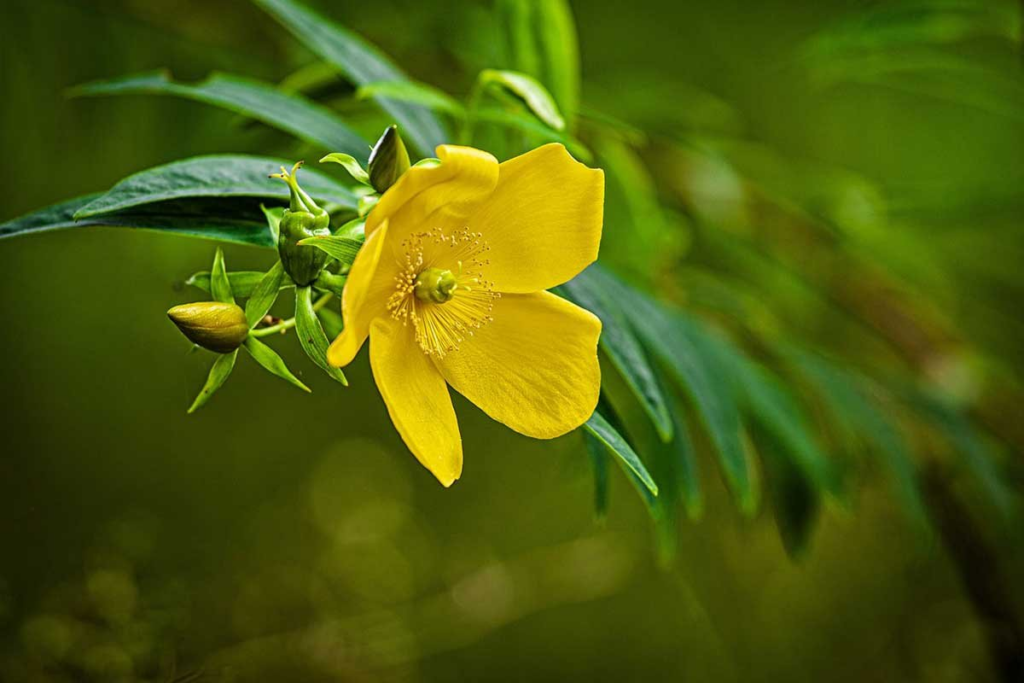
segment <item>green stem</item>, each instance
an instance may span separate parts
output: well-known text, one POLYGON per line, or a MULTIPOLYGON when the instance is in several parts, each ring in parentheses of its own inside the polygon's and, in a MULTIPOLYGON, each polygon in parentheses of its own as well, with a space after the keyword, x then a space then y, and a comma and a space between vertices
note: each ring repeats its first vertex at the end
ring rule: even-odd
MULTIPOLYGON (((261 338, 284 332, 296 326, 296 318, 292 317, 274 325, 269 327, 255 329, 249 333, 251 337, 261 338)), ((328 301, 332 298, 333 294, 327 293, 321 296, 313 305, 313 310, 318 311, 325 306, 328 301)))

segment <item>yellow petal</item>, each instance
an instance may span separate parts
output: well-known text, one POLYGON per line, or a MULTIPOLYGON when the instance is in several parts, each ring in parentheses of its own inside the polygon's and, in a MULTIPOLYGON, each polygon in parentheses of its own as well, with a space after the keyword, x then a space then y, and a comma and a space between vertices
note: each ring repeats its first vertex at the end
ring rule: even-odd
POLYGON ((480 231, 490 248, 488 255, 490 265, 486 273, 497 291, 520 293, 541 291, 568 281, 597 258, 603 222, 604 178, 602 171, 588 168, 572 158, 561 144, 549 144, 500 164, 498 184, 491 196, 469 222, 470 231, 480 231))
POLYGON ((370 333, 370 361, 376 383, 388 409, 391 419, 407 446, 421 463, 447 488, 462 474, 462 444, 456 417, 445 381, 436 368, 415 342, 412 329, 389 317, 374 320, 370 333))
POLYGON ((498 162, 488 153, 469 147, 442 145, 435 149, 441 164, 433 166, 417 166, 410 169, 386 192, 368 216, 365 231, 369 236, 387 220, 391 225, 394 238, 399 244, 409 231, 419 229, 465 227, 469 218, 490 195, 498 182, 498 162))
POLYGON ((390 252, 382 259, 387 242, 388 228, 386 223, 377 231, 368 237, 352 265, 342 297, 343 330, 328 348, 327 359, 332 366, 343 367, 353 360, 368 335, 371 323, 376 316, 387 315, 386 303, 394 288, 394 276, 396 271, 390 252))
POLYGON ((548 292, 504 296, 494 302, 493 320, 462 342, 459 348, 435 361, 445 378, 453 387, 494 419, 525 435, 537 438, 554 438, 575 429, 589 418, 597 404, 601 381, 597 355, 597 343, 601 328, 599 319, 589 312, 548 292))

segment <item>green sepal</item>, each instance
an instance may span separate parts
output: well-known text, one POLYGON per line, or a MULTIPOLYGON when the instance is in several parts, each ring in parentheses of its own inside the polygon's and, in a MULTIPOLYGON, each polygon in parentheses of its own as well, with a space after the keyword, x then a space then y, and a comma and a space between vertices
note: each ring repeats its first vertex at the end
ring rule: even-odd
MULTIPOLYGON (((258 271, 237 271, 226 273, 231 285, 232 291, 236 298, 250 298, 265 275, 265 273, 258 271)), ((195 287, 210 294, 210 271, 200 271, 195 273, 186 280, 184 284, 195 287)), ((282 279, 280 289, 294 288, 294 283, 286 279, 282 279)))
POLYGON ((315 247, 345 265, 352 265, 363 243, 349 238, 328 235, 307 238, 298 242, 298 246, 315 247))
POLYGON ((204 406, 209 399, 226 381, 233 369, 238 353, 238 349, 219 356, 214 363, 209 373, 205 384, 187 412, 191 414, 204 406))
POLYGON ((312 296, 312 287, 297 287, 295 308, 296 330, 302 347, 311 360, 332 378, 348 387, 347 379, 341 370, 330 365, 327 360, 327 351, 329 342, 313 307, 312 296))
POLYGON ((216 250, 212 268, 211 269, 211 293, 215 300, 224 303, 234 303, 234 297, 230 281, 227 276, 223 252, 219 246, 216 250))
POLYGON ((245 314, 249 329, 254 328, 264 317, 273 305, 278 296, 284 276, 283 264, 278 260, 272 268, 265 273, 256 286, 247 302, 245 309, 245 314))
POLYGON ((257 363, 271 373, 285 380, 306 392, 311 393, 310 389, 291 373, 279 355, 270 347, 251 335, 243 345, 257 363))
POLYGON ((387 128, 375 145, 370 155, 368 165, 370 185, 379 192, 383 193, 395 183, 410 167, 410 157, 396 125, 392 125, 387 128))
POLYGON ((342 166, 351 177, 358 182, 365 185, 371 185, 370 177, 360 164, 356 158, 351 155, 343 153, 331 153, 320 159, 320 163, 336 163, 342 166))
POLYGON ((326 270, 321 272, 316 281, 314 281, 313 286, 320 290, 328 292, 340 298, 342 295, 348 276, 332 273, 326 270))

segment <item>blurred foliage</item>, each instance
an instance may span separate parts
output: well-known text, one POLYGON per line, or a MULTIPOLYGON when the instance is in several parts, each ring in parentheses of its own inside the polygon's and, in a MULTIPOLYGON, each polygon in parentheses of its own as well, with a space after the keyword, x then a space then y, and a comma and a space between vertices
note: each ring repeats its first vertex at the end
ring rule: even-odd
MULTIPOLYGON (((165 329, 137 322, 181 295, 166 290, 207 250, 162 236, 90 229, 3 243, 7 417, 18 451, 1 473, 15 557, 0 568, 1 674, 13 680, 301 680, 525 677, 493 663, 515 660, 534 678, 669 676, 726 679, 1014 679, 1024 668, 1020 576, 1024 571, 1020 517, 1024 327, 1020 325, 1024 126, 1022 5, 1008 0, 896 0, 872 3, 649 3, 641 13, 603 2, 521 1, 304 6, 285 0, 217 3, 14 3, 3 8, 2 89, 13 105, 0 111, 0 134, 15 157, 1 172, 11 192, 4 219, 73 195, 84 199, 2 224, 0 235, 85 224, 171 230, 269 246, 266 220, 253 197, 280 203, 281 187, 159 195, 164 166, 95 196, 132 171, 203 154, 247 152, 297 158, 341 150, 365 161, 368 141, 395 120, 421 157, 438 141, 459 139, 506 158, 553 140, 607 173, 607 204, 602 261, 560 291, 602 317, 603 400, 584 438, 529 444, 482 422, 466 426, 467 478, 446 499, 372 438, 388 430, 364 367, 353 380, 356 399, 320 382, 315 405, 240 372, 249 400, 224 388, 209 422, 176 424, 164 387, 180 372, 151 363, 172 353, 165 329), (111 536, 90 542, 103 519, 125 520, 125 506, 141 507, 172 530, 163 553, 152 526, 137 534, 151 551, 142 557, 111 536), (607 456, 616 457, 653 521, 656 573, 641 548, 636 505, 616 486, 607 456), (85 82, 70 95, 164 93, 178 98, 66 102, 59 92, 85 82), (95 301, 117 299, 119 339, 95 301), (585 519, 590 499, 607 529, 595 531, 585 519), (47 286, 22 293, 48 263, 47 286), (69 429, 57 435, 55 405, 69 429), (223 107, 221 114, 177 97, 223 107), (126 367, 153 368, 128 379, 126 367)), ((359 195, 333 167, 318 181, 338 227, 353 216, 359 195)), ((269 266, 262 252, 241 249, 229 261, 261 272, 269 266)), ((318 314, 329 335, 339 322, 327 307, 318 314)))

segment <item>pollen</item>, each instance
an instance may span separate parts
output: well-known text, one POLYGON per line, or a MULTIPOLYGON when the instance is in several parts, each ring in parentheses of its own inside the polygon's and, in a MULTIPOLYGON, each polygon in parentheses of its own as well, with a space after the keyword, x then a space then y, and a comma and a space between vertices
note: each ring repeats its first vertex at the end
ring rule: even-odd
POLYGON ((402 242, 405 259, 404 267, 395 278, 395 290, 386 305, 393 318, 413 327, 416 341, 426 354, 440 358, 458 349, 462 342, 492 320, 493 301, 501 295, 493 290, 493 284, 483 277, 489 262, 485 257, 489 247, 481 238, 481 234, 464 229, 449 232, 437 228, 414 234, 402 242))

